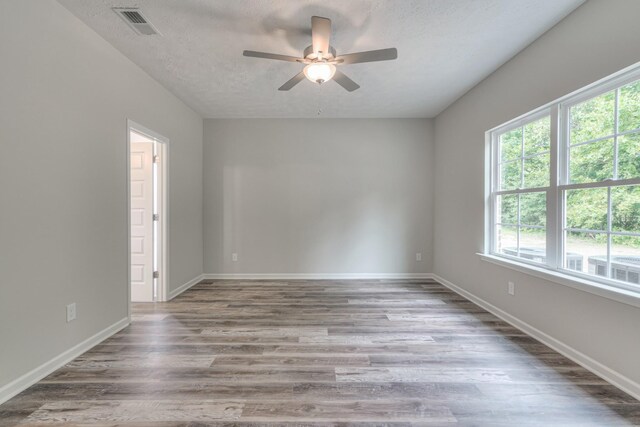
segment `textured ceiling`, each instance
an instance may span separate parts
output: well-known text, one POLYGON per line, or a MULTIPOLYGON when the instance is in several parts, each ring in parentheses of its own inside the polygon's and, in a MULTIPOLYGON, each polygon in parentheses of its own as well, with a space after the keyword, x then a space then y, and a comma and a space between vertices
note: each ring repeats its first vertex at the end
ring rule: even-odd
POLYGON ((57 0, 154 78, 206 118, 244 117, 433 117, 581 4, 583 0, 312 0, 57 0), (244 49, 300 56, 304 48, 310 44, 310 18, 312 14, 327 17, 333 21, 332 44, 339 54, 380 48, 397 47, 399 57, 396 61, 346 65, 340 69, 362 86, 350 94, 333 82, 320 86, 305 80, 289 92, 279 92, 277 88, 302 69, 301 64, 242 57, 244 49), (163 35, 138 36, 110 8, 114 7, 138 7, 163 35))

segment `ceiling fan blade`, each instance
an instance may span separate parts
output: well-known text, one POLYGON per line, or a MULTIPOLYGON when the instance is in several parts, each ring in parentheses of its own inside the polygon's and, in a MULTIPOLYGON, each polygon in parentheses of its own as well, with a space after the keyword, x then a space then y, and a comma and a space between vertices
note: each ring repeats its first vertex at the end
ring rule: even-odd
POLYGON ((333 80, 340 85, 345 89, 350 92, 357 90, 360 86, 352 80, 339 70, 336 71, 333 77, 333 80))
POLYGON ((278 89, 280 91, 287 91, 294 87, 296 85, 305 78, 304 72, 302 70, 301 72, 297 74, 292 78, 289 80, 278 89))
POLYGON ((243 56, 250 57, 269 59, 285 61, 292 62, 297 62, 302 60, 302 58, 297 58, 292 56, 276 54, 261 52, 245 50, 243 52, 243 56))
POLYGON ((329 53, 329 49, 331 34, 331 19, 316 16, 312 16, 312 44, 314 53, 323 52, 321 53, 325 54, 329 53))
POLYGON ((397 48, 387 48, 389 49, 384 49, 361 52, 341 55, 335 59, 339 61, 342 60, 342 64, 349 64, 369 62, 392 60, 397 59, 397 48))

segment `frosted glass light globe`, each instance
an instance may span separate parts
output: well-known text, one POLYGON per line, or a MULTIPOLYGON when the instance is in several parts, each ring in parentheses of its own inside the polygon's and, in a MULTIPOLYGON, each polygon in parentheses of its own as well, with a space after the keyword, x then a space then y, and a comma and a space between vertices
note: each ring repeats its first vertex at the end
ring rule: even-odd
POLYGON ((316 83, 321 84, 330 80, 335 74, 336 68, 333 64, 321 63, 313 63, 306 66, 303 71, 306 77, 311 81, 316 83))

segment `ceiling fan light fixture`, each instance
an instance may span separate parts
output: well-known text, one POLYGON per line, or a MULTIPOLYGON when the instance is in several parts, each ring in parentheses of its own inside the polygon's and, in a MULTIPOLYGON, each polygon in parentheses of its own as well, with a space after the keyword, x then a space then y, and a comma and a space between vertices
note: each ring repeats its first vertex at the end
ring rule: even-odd
POLYGON ((277 89, 281 91, 288 91, 301 82, 306 77, 309 81, 320 84, 332 80, 349 92, 357 90, 361 87, 341 71, 336 69, 336 65, 341 65, 392 60, 397 59, 397 48, 392 48, 373 50, 347 54, 337 56, 335 50, 330 44, 332 30, 330 19, 312 15, 311 22, 311 31, 312 45, 305 48, 302 57, 247 50, 243 51, 243 56, 249 57, 260 58, 306 64, 303 69, 277 89))
POLYGON ((316 83, 321 84, 328 81, 332 79, 336 71, 336 67, 332 64, 322 62, 318 62, 307 65, 304 69, 304 74, 308 80, 316 83))

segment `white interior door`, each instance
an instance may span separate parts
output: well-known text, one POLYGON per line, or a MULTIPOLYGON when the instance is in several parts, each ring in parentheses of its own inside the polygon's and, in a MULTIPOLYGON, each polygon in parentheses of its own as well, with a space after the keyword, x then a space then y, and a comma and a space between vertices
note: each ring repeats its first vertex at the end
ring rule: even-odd
POLYGON ((153 142, 131 142, 130 178, 131 192, 131 299, 135 302, 149 302, 154 300, 153 253, 153 148, 153 142))

